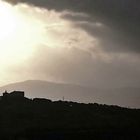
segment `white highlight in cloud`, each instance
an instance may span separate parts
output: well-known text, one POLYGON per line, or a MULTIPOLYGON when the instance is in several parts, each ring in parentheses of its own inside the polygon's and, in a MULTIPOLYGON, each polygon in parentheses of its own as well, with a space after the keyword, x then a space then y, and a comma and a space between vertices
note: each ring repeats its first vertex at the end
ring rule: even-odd
MULTIPOLYGON (((90 36, 83 30, 74 27, 74 23, 67 20, 61 18, 61 16, 66 13, 64 12, 61 13, 53 11, 54 10, 50 11, 46 9, 42 9, 37 7, 33 7, 26 4, 18 4, 14 6, 11 5, 5 2, 0 1, 0 6, 4 8, 3 9, 1 15, 2 15, 0 20, 3 20, 3 24, 1 24, 0 29, 8 32, 1 42, 0 43, 0 65, 4 68, 0 70, 2 74, 4 70, 4 73, 6 74, 0 75, 3 80, 6 79, 11 75, 10 70, 14 69, 14 67, 19 67, 27 63, 34 54, 34 52, 40 48, 40 46, 43 46, 51 48, 72 48, 74 47, 88 51, 89 48, 94 47, 98 44, 98 40, 90 36), (8 19, 11 19, 10 22, 13 25, 9 25, 8 19), (4 18, 6 14, 7 15, 6 19, 2 18, 3 16, 4 18), (3 27, 4 24, 4 29, 3 27)), ((57 52, 57 49, 53 49, 53 50, 57 52)))
POLYGON ((30 6, 26 4, 18 4, 14 6, 11 6, 11 10, 15 12, 14 19, 16 16, 16 31, 8 40, 8 36, 0 45, 0 65, 3 69, 0 69, 0 74, 1 80, 4 83, 12 81, 12 82, 25 80, 30 79, 38 79, 58 81, 98 86, 99 87, 129 85, 136 83, 137 86, 139 82, 139 56, 138 59, 135 55, 122 53, 120 54, 117 53, 104 51, 103 46, 104 44, 100 42, 100 35, 103 40, 106 35, 112 43, 112 37, 107 33, 108 29, 104 24, 96 21, 73 20, 69 20, 63 17, 69 14, 73 17, 70 18, 77 18, 81 19, 83 17, 84 19, 91 18, 86 15, 82 13, 75 13, 68 11, 61 12, 57 12, 53 10, 42 9, 37 7, 30 6), (82 26, 90 25, 92 30, 91 34, 82 26), (132 61, 129 64, 129 58, 132 61))

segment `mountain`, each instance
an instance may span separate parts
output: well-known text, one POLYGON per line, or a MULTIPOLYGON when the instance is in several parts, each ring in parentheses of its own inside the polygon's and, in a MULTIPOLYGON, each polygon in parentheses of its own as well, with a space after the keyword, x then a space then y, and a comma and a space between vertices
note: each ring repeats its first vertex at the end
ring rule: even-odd
MULTIPOLYGON (((38 80, 28 80, 23 82, 15 83, 4 86, 0 88, 0 92, 2 92, 6 90, 10 91, 15 90, 21 90, 25 91, 27 97, 32 98, 37 97, 46 98, 54 100, 62 100, 63 98, 63 97, 67 100, 78 101, 85 102, 89 102, 89 95, 93 93, 91 92, 95 93, 92 96, 94 97, 95 95, 95 99, 96 99, 98 95, 97 93, 99 92, 98 89, 95 89, 81 86, 77 85, 68 84, 58 83, 51 82, 38 80)), ((93 102, 94 99, 90 101, 93 102)))
POLYGON ((86 87, 78 85, 67 84, 50 82, 46 81, 36 80, 27 80, 29 81, 20 82, 7 85, 0 87, 0 92, 2 93, 6 90, 10 91, 17 90, 21 90, 25 91, 26 96, 30 98, 35 98, 33 97, 41 98, 45 98, 53 100, 63 100, 63 96, 67 101, 74 101, 86 103, 97 103, 113 105, 117 105, 125 107, 140 108, 140 88, 129 88, 131 87, 126 88, 106 89, 101 89, 89 87, 86 87))

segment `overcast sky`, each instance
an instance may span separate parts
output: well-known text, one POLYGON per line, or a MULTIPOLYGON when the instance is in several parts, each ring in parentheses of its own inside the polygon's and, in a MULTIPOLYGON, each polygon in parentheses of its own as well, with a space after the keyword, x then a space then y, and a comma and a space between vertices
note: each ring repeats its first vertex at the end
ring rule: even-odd
MULTIPOLYGON (((20 47, 20 43, 30 55, 26 59, 22 59, 15 63, 15 59, 19 60, 19 56, 11 61, 8 60, 0 63, 2 67, 0 71, 1 85, 11 82, 21 81, 30 79, 51 80, 51 81, 78 84, 103 88, 104 87, 108 88, 113 87, 139 87, 140 85, 140 32, 140 0, 26 0, 6 0, 13 5, 10 6, 18 12, 23 13, 24 17, 23 23, 28 25, 27 29, 29 32, 29 40, 24 41, 26 37, 23 36, 25 31, 21 31, 21 41, 13 44, 20 47), (32 51, 28 51, 30 47, 32 51)), ((22 51, 16 53, 23 55, 22 51)))

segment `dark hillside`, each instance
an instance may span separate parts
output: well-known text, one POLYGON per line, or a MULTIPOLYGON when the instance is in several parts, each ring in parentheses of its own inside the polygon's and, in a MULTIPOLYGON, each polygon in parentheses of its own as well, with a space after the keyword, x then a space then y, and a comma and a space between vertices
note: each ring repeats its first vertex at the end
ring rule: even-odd
POLYGON ((21 99, 2 99, 0 102, 0 139, 5 140, 48 140, 81 139, 88 140, 93 139, 97 140, 98 139, 107 139, 107 140, 111 139, 120 140, 124 139, 131 140, 140 139, 139 133, 140 123, 140 110, 123 108, 116 106, 111 106, 95 104, 83 104, 72 102, 66 102, 59 101, 53 102, 50 100, 37 98, 32 100, 25 98, 21 99))

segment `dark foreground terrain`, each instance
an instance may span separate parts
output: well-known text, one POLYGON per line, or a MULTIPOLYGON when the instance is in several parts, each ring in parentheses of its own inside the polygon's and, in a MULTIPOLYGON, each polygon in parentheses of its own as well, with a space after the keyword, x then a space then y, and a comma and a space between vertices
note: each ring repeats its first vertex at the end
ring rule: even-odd
POLYGON ((31 100, 26 98, 22 99, 4 99, 0 100, 0 140, 71 140, 75 139, 84 140, 140 140, 140 110, 136 109, 131 109, 123 108, 115 106, 111 106, 95 104, 83 104, 71 102, 66 102, 59 101, 53 102, 49 100, 45 99, 35 99, 31 100))

